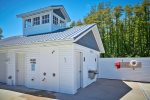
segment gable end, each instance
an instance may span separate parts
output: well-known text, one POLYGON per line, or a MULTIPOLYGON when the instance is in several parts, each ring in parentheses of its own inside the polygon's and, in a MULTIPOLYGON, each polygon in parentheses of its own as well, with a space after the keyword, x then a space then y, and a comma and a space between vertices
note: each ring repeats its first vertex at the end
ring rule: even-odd
POLYGON ((94 36, 92 31, 89 31, 87 34, 77 41, 75 43, 89 48, 93 49, 97 51, 100 51, 97 43, 94 36))
POLYGON ((65 20, 65 16, 63 14, 60 9, 55 9, 52 11, 63 19, 65 20))

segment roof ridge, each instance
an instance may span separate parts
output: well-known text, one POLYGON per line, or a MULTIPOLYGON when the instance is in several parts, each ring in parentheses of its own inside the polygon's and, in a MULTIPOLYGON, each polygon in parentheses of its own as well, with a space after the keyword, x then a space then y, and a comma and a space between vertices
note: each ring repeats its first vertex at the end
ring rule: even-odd
POLYGON ((85 24, 77 26, 73 26, 76 27, 85 26, 92 25, 96 25, 96 23, 92 23, 90 24, 85 24))
POLYGON ((22 15, 29 13, 32 13, 43 9, 47 9, 51 7, 65 7, 62 5, 49 5, 51 6, 43 7, 29 11, 21 14, 18 14, 17 17, 21 17, 19 16, 22 15))

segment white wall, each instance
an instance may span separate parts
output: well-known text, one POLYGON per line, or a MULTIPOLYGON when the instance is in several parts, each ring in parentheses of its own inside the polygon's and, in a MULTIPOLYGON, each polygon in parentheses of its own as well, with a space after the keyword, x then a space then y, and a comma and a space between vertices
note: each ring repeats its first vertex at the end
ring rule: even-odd
POLYGON ((75 77, 74 70, 75 70, 73 66, 73 47, 72 45, 68 46, 70 45, 66 46, 68 45, 64 46, 61 46, 59 49, 60 53, 59 54, 60 59, 59 57, 59 62, 60 66, 59 64, 60 68, 59 66, 60 76, 60 84, 59 82, 60 86, 60 92, 65 93, 72 94, 76 93, 76 90, 74 86, 75 86, 74 77, 75 77))
POLYGON ((7 61, 8 59, 7 64, 7 84, 10 85, 15 85, 16 84, 16 80, 15 82, 16 79, 16 75, 15 73, 16 71, 16 66, 15 68, 16 64, 16 55, 14 51, 13 50, 9 50, 11 51, 8 51, 7 56, 7 61), (9 76, 13 77, 11 78, 13 79, 8 79, 9 76))
MULTIPOLYGON (((82 68, 83 74, 83 87, 85 87, 92 83, 92 82, 96 81, 97 76, 96 75, 95 79, 90 79, 88 76, 88 71, 91 70, 97 70, 98 68, 98 64, 97 60, 98 62, 99 52, 96 51, 85 47, 81 46, 77 44, 74 44, 75 51, 78 51, 83 53, 83 57, 85 57, 85 61, 83 61, 83 70, 82 68), (95 57, 97 59, 95 63, 95 57)), ((75 79, 77 79, 76 77, 75 79)))
POLYGON ((9 60, 7 63, 8 72, 7 73, 7 77, 10 76, 12 76, 12 80, 8 80, 7 78, 7 83, 10 85, 15 85, 16 79, 16 73, 15 75, 16 67, 16 53, 21 52, 21 53, 25 53, 25 86, 30 87, 28 88, 33 88, 37 89, 53 91, 58 92, 71 94, 75 94, 77 92, 74 86, 75 86, 74 77, 75 77, 74 73, 73 60, 73 46, 69 44, 68 45, 50 46, 46 46, 37 47, 39 46, 29 48, 9 50, 8 54, 7 52, 7 58, 8 56, 9 60), (31 71, 31 66, 30 59, 36 59, 36 69, 35 71, 31 71), (47 75, 45 76, 43 76, 43 74, 45 71, 47 75), (55 77, 51 76, 53 75, 54 72, 56 75, 55 77), (47 78, 46 79, 43 83, 43 78, 47 78), (53 50, 55 51, 54 55, 52 54, 53 50), (33 77, 34 81, 31 80, 33 77))
POLYGON ((34 88, 39 89, 52 91, 64 93, 72 94, 76 93, 76 90, 74 88, 74 78, 73 80, 74 75, 73 70, 74 72, 73 65, 73 54, 72 56, 73 50, 72 45, 62 45, 64 46, 59 46, 45 47, 33 49, 27 52, 26 60, 27 66, 27 86, 31 88, 34 88), (31 65, 29 61, 32 58, 36 58, 37 62, 36 67, 37 68, 35 72, 32 72, 30 67, 31 65), (46 80, 45 82, 42 82, 43 77, 44 79, 43 72, 45 72, 48 74, 45 76, 46 80), (55 56, 51 56, 53 55, 52 53, 54 49, 56 55, 55 56), (54 73, 57 75, 54 77, 52 77, 53 72, 54 73), (31 81, 31 78, 34 78, 35 80, 36 81, 31 81))
POLYGON ((0 51, 0 82, 6 83, 7 76, 7 72, 6 59, 7 61, 6 53, 1 53, 0 51))
POLYGON ((25 80, 26 78, 25 82, 26 86, 30 88, 41 89, 42 86, 39 85, 41 85, 40 81, 41 79, 39 71, 40 71, 40 52, 36 51, 38 50, 32 49, 30 50, 32 51, 27 51, 25 55, 26 55, 25 62, 25 67, 26 71, 25 80), (31 68, 30 59, 36 59, 35 71, 31 71, 31 68), (34 79, 34 81, 31 80, 34 79))
POLYGON ((117 79, 126 80, 141 81, 150 82, 150 57, 146 57, 148 58, 100 58, 99 61, 99 78, 117 79), (115 62, 120 61, 120 63, 123 59, 124 62, 128 62, 132 60, 136 60, 140 62, 142 62, 142 68, 137 68, 134 70, 131 68, 124 68, 116 69, 116 67, 114 65, 115 62))
POLYGON ((96 78, 92 80, 89 78, 88 77, 88 70, 96 70, 98 66, 97 65, 98 62, 96 61, 95 63, 95 58, 97 58, 98 60, 99 52, 96 51, 82 46, 70 44, 66 44, 68 45, 55 45, 57 46, 47 45, 33 46, 26 48, 22 48, 18 47, 15 49, 9 49, 7 54, 7 58, 10 60, 7 62, 8 74, 7 72, 7 77, 10 76, 12 76, 12 80, 7 80, 7 83, 11 85, 15 85, 16 79, 16 73, 15 75, 16 67, 16 53, 24 53, 25 55, 25 86, 30 87, 28 88, 33 88, 37 89, 46 90, 58 92, 71 94, 75 94, 77 92, 76 67, 74 63, 75 63, 75 51, 78 51, 83 53, 83 57, 85 57, 85 62, 83 62, 83 87, 85 87, 95 81, 96 81, 97 76, 96 78), (36 59, 36 71, 31 71, 31 66, 30 59, 36 59), (42 82, 43 76, 43 72, 47 72, 46 81, 42 82), (58 53, 54 56, 51 55, 51 54, 53 50, 58 53), (52 73, 55 72, 57 77, 52 77, 52 73), (31 80, 33 77, 34 81, 31 80), (56 85, 57 87, 58 85, 58 91, 57 89, 56 85), (55 63, 56 65, 53 64, 55 63))

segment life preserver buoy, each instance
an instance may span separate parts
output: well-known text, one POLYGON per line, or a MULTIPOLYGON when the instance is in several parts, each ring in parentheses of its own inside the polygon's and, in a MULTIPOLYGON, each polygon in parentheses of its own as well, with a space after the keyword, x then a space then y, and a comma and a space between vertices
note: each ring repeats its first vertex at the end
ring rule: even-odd
POLYGON ((132 67, 136 67, 138 63, 136 60, 132 60, 131 59, 130 64, 132 67))

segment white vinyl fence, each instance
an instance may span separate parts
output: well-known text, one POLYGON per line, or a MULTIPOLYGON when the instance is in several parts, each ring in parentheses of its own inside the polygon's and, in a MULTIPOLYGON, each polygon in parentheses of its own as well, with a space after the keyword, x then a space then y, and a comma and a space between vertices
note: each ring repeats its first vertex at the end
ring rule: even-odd
POLYGON ((115 79, 124 80, 140 81, 146 82, 150 82, 150 57, 146 57, 144 58, 99 58, 99 78, 115 79), (116 69, 115 65, 114 67, 115 62, 119 62, 117 61, 123 62, 121 61, 126 62, 130 62, 132 60, 137 60, 138 62, 142 62, 142 66, 141 68, 137 68, 134 70, 131 68, 124 68, 116 69))

